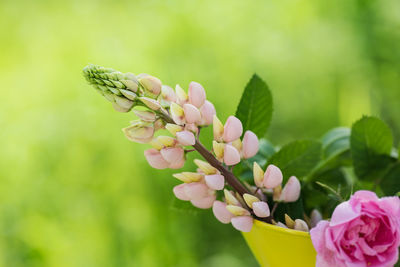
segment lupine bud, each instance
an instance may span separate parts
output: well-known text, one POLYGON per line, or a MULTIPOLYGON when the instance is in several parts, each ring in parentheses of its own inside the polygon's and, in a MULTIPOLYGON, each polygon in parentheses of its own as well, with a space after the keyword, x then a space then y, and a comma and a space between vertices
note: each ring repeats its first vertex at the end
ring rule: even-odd
POLYGON ((154 132, 154 127, 150 124, 144 124, 140 122, 134 122, 136 123, 128 127, 122 129, 122 130, 127 138, 128 139, 135 142, 142 143, 146 143, 150 142, 153 138, 154 132))
POLYGON ((170 147, 175 146, 176 142, 177 141, 173 138, 169 136, 159 136, 158 135, 157 140, 160 142, 166 147, 170 147))
POLYGON ((162 129, 164 129, 165 128, 164 123, 164 121, 160 118, 161 119, 157 119, 154 123, 155 132, 156 131, 162 129))
POLYGON ((173 174, 174 177, 185 183, 197 182, 201 180, 203 177, 203 175, 195 172, 181 172, 183 173, 179 173, 173 174))
POLYGON ((208 196, 208 187, 203 183, 198 182, 195 182, 186 184, 184 190, 185 194, 191 199, 199 199, 204 198, 208 196))
POLYGON ((241 206, 240 202, 239 202, 231 192, 226 189, 224 189, 224 194, 225 200, 227 204, 232 205, 241 206))
POLYGON ((156 114, 152 112, 148 111, 138 110, 133 110, 134 114, 140 118, 141 120, 149 122, 154 122, 156 118, 156 114))
POLYGON ((169 168, 174 169, 179 169, 183 167, 185 163, 185 157, 183 157, 178 161, 174 162, 170 164, 169 168))
POLYGON ((125 109, 131 109, 134 103, 134 102, 128 99, 122 97, 116 96, 114 96, 115 103, 119 106, 125 109))
POLYGON ((286 202, 293 202, 297 201, 300 195, 301 187, 299 180, 294 176, 291 176, 282 190, 281 195, 281 201, 286 202))
POLYGON ((208 209, 212 207, 214 202, 216 199, 216 198, 215 194, 202 198, 198 199, 192 199, 191 201, 192 205, 198 208, 203 209, 208 209))
POLYGON ((160 169, 164 169, 169 167, 169 163, 163 158, 160 152, 160 151, 157 150, 152 148, 144 151, 144 154, 148 162, 153 168, 160 169))
POLYGON ((260 202, 256 202, 252 203, 253 208, 252 208, 255 215, 261 218, 264 218, 270 216, 270 211, 269 207, 267 203, 262 201, 258 201, 260 202))
POLYGON ((184 90, 180 87, 181 86, 177 84, 175 88, 176 93, 177 97, 177 102, 182 105, 188 101, 188 96, 184 90))
POLYGON ((284 228, 288 228, 286 225, 280 222, 279 222, 275 224, 276 226, 284 228))
POLYGON ((191 104, 184 104, 183 106, 185 117, 186 122, 189 123, 193 123, 200 122, 201 118, 200 110, 193 105, 191 104))
POLYGON ((239 163, 240 161, 240 154, 238 150, 234 147, 231 145, 227 144, 225 145, 224 154, 224 163, 229 166, 235 165, 239 163))
POLYGON ((181 131, 176 133, 176 136, 179 143, 184 146, 190 146, 195 144, 195 137, 193 133, 189 131, 181 131))
POLYGON ((254 133, 250 131, 246 131, 244 135, 243 142, 243 156, 245 159, 250 158, 256 155, 259 149, 259 142, 257 137, 254 133))
POLYGON ((213 212, 215 217, 222 223, 226 224, 230 223, 232 218, 234 217, 232 213, 229 212, 226 208, 226 203, 219 201, 214 201, 213 206, 213 212))
POLYGON ((197 128, 196 124, 192 123, 187 123, 186 122, 185 127, 184 129, 188 131, 192 132, 197 135, 198 133, 198 126, 197 128))
POLYGON ((144 104, 149 108, 152 110, 156 111, 160 109, 161 107, 160 103, 155 100, 151 98, 145 97, 139 97, 140 101, 144 104))
POLYGON ((183 108, 179 105, 173 102, 174 103, 171 103, 170 109, 172 117, 175 123, 179 125, 183 125, 185 121, 184 120, 184 112, 183 108))
POLYGON ((320 221, 323 219, 322 216, 322 215, 317 209, 313 209, 311 213, 311 217, 310 224, 311 228, 315 227, 319 222, 320 221))
POLYGON ((249 216, 239 216, 231 219, 231 222, 234 228, 240 231, 245 232, 250 232, 252 228, 253 224, 253 218, 249 216))
POLYGON ((177 132, 182 131, 183 129, 183 127, 179 125, 168 123, 165 127, 171 134, 175 136, 177 132))
POLYGON ((300 219, 296 219, 294 225, 294 229, 297 230, 307 232, 309 231, 309 228, 306 222, 300 219))
POLYGON ((243 132, 243 129, 241 121, 237 118, 233 116, 229 116, 225 124, 223 132, 223 140, 226 142, 231 142, 237 139, 239 139, 243 132))
POLYGON ((163 84, 161 91, 161 95, 163 99, 169 102, 175 102, 177 99, 177 97, 174 91, 171 87, 164 85, 163 84))
POLYGON ((281 201, 281 198, 282 186, 280 185, 274 188, 273 189, 273 201, 278 202, 276 201, 281 201))
POLYGON ((206 99, 206 94, 204 88, 199 83, 195 82, 191 82, 189 85, 188 95, 190 103, 199 108, 203 105, 206 99))
POLYGON ((204 173, 206 175, 216 174, 218 172, 217 169, 212 166, 207 162, 197 159, 195 159, 194 162, 204 173))
POLYGON ((293 229, 294 229, 295 225, 295 221, 287 214, 285 214, 285 222, 288 227, 288 228, 293 229))
POLYGON ((232 142, 231 141, 231 145, 235 147, 238 151, 240 154, 240 150, 241 152, 242 150, 243 145, 241 140, 239 139, 236 140, 232 142))
POLYGON ((253 165, 253 171, 254 181, 257 187, 261 187, 263 186, 264 176, 264 172, 261 168, 257 163, 258 162, 254 162, 253 165))
POLYGON ((174 163, 181 161, 181 160, 184 156, 184 151, 182 148, 178 147, 168 147, 160 150, 160 152, 164 159, 171 164, 174 163))
POLYGON ((213 123, 213 117, 216 113, 216 111, 214 105, 210 102, 206 100, 202 107, 201 105, 201 107, 200 110, 202 118, 202 125, 209 125, 213 123))
POLYGON ((213 128, 214 140, 218 141, 218 142, 222 141, 222 137, 224 132, 224 127, 222 123, 217 117, 215 114, 213 117, 213 128))
POLYGON ((156 138, 154 138, 149 144, 154 148, 158 150, 161 150, 164 146, 162 142, 161 142, 156 138))
POLYGON ((259 202, 260 200, 256 197, 252 195, 245 193, 243 196, 243 198, 246 203, 248 207, 253 208, 252 205, 255 202, 259 202))
POLYGON ((176 197, 177 198, 184 201, 189 201, 190 199, 186 194, 184 190, 184 189, 186 185, 187 184, 182 184, 178 185, 173 188, 173 192, 176 197))
POLYGON ((123 95, 128 99, 130 100, 134 100, 138 97, 137 96, 134 92, 128 90, 120 89, 120 91, 122 94, 123 95))
POLYGON ((274 188, 278 186, 282 183, 283 177, 282 173, 280 169, 274 165, 270 164, 267 168, 264 175, 264 186, 269 189, 270 189, 274 188))
POLYGON ((228 211, 232 213, 233 215, 238 216, 245 216, 250 215, 250 212, 247 210, 239 206, 233 205, 227 205, 226 207, 228 211))
POLYGON ((208 187, 214 190, 222 190, 224 187, 225 181, 224 176, 223 176, 219 174, 216 174, 212 175, 206 175, 205 177, 205 181, 208 187))
POLYGON ((156 96, 160 94, 162 85, 161 81, 157 78, 153 76, 148 75, 144 77, 140 79, 139 78, 139 82, 145 90, 156 96))
POLYGON ((214 140, 213 143, 213 150, 215 155, 218 160, 222 161, 224 155, 224 151, 225 145, 224 143, 218 143, 218 142, 214 140))

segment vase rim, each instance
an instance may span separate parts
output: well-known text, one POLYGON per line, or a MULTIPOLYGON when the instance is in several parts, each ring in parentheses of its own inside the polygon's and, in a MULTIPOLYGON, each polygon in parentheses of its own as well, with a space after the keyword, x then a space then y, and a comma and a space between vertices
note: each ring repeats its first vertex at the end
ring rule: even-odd
POLYGON ((309 238, 310 236, 309 232, 300 231, 292 229, 285 228, 264 222, 258 220, 254 220, 256 225, 259 227, 264 228, 270 230, 281 232, 286 234, 309 238))

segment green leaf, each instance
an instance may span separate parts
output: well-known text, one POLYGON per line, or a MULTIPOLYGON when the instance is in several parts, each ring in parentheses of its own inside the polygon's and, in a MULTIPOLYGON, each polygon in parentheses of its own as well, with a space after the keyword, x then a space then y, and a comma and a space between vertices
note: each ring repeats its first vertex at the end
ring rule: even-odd
POLYGON ((322 160, 316 167, 310 175, 309 180, 313 180, 317 178, 326 172, 343 166, 348 166, 352 163, 351 159, 350 146, 350 129, 345 127, 341 127, 339 128, 335 128, 326 133, 321 139, 322 145, 322 160))
POLYGON ((269 164, 273 164, 279 167, 282 171, 286 180, 293 175, 299 178, 305 176, 317 165, 321 158, 321 143, 316 141, 308 140, 303 140, 301 141, 295 141, 288 144, 284 146, 276 153, 270 158, 269 164))
POLYGON ((273 110, 273 105, 272 96, 267 84, 258 76, 254 74, 246 86, 237 109, 236 113, 236 117, 242 121, 244 133, 247 130, 251 130, 260 138, 264 136, 270 124, 271 119, 273 110))
POLYGON ((356 175, 361 179, 372 180, 380 179, 392 162, 393 161, 390 155, 393 143, 393 139, 392 134, 388 126, 381 120, 375 117, 364 117, 353 125, 351 136, 351 151, 356 175))
POLYGON ((259 150, 258 154, 261 154, 266 159, 268 159, 276 152, 274 146, 266 139, 263 138, 259 140, 259 150))
POLYGON ((396 163, 388 172, 384 177, 381 182, 380 185, 382 190, 386 196, 391 196, 396 194, 400 189, 400 163, 396 163))

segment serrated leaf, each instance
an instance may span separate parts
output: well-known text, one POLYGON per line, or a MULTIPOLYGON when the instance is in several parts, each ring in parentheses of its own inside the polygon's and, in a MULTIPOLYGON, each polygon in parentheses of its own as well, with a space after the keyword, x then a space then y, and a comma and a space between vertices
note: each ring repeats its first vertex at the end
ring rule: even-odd
POLYGON ((351 139, 351 151, 356 175, 361 179, 372 180, 380 179, 389 166, 393 161, 390 155, 393 143, 393 139, 391 131, 385 123, 376 117, 367 117, 365 116, 354 124, 352 128, 351 139))
POLYGON ((394 195, 398 192, 400 191, 400 163, 396 163, 388 172, 384 177, 381 182, 380 185, 382 190, 385 194, 386 196, 390 196, 394 195))
POLYGON ((237 109, 236 113, 236 117, 240 119, 243 125, 244 132, 247 130, 252 130, 259 138, 265 136, 267 130, 270 124, 271 119, 273 110, 273 105, 272 96, 267 84, 261 79, 258 75, 254 74, 246 86, 237 109))
POLYGON ((301 141, 295 141, 288 144, 282 147, 278 152, 273 155, 268 163, 273 164, 279 167, 282 171, 284 175, 284 179, 286 180, 293 175, 299 178, 303 177, 309 174, 310 171, 317 165, 321 158, 321 143, 317 141, 307 140, 303 140, 301 141))

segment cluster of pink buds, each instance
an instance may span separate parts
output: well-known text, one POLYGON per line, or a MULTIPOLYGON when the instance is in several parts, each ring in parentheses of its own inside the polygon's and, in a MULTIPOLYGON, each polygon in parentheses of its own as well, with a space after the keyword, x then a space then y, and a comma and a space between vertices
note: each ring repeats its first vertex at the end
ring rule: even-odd
POLYGON ((262 169, 256 162, 254 162, 253 169, 254 182, 256 186, 256 192, 262 191, 269 192, 273 192, 273 200, 276 202, 284 202, 288 203, 297 201, 300 195, 301 190, 301 186, 299 180, 295 176, 291 176, 288 180, 282 190, 283 175, 281 171, 277 166, 270 164, 267 168, 265 172, 262 169))
POLYGON ((224 163, 228 166, 236 165, 240 162, 241 158, 247 159, 253 157, 258 151, 259 145, 257 136, 251 131, 247 131, 244 135, 243 140, 239 140, 243 132, 243 128, 242 124, 240 120, 233 116, 229 116, 224 126, 219 119, 214 115, 213 122, 213 132, 214 136, 213 147, 213 151, 215 155, 218 160, 224 163))
POLYGON ((94 65, 89 65, 84 70, 84 74, 89 83, 110 102, 117 111, 126 112, 132 110, 139 119, 132 122, 130 126, 122 130, 130 141, 149 144, 153 147, 144 152, 145 158, 152 167, 158 169, 178 169, 184 167, 186 154, 192 151, 197 151, 206 161, 197 159, 194 161, 198 168, 195 172, 185 172, 173 174, 181 183, 173 188, 173 192, 178 199, 191 202, 194 206, 203 209, 213 208, 213 212, 218 220, 224 223, 232 223, 233 227, 241 231, 247 232, 251 230, 254 218, 273 223, 274 207, 271 211, 265 194, 272 193, 275 205, 280 202, 293 202, 299 198, 300 190, 300 184, 296 177, 291 177, 282 189, 283 176, 279 168, 273 165, 269 165, 265 173, 256 162, 253 166, 255 187, 246 185, 237 179, 232 172, 232 168, 243 159, 248 159, 256 155, 259 149, 259 142, 257 136, 249 130, 243 134, 243 127, 241 121, 233 116, 229 116, 224 125, 218 118, 214 105, 206 99, 206 94, 204 89, 199 83, 191 82, 187 93, 178 85, 174 89, 161 83, 158 78, 145 74, 135 75, 131 73, 122 73, 112 69, 94 65), (213 124, 213 132, 214 138, 211 151, 204 147, 199 140, 200 128, 213 124), (217 190, 224 190, 224 201, 217 200, 217 190), (170 136, 156 133, 160 130, 170 133, 170 136))

